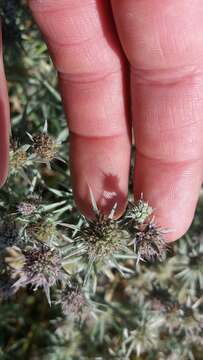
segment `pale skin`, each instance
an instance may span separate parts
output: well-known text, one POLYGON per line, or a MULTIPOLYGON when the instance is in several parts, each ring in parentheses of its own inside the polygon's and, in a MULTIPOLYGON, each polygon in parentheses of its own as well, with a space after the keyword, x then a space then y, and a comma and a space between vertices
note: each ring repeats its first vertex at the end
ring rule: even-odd
MULTIPOLYGON (((192 221, 202 182, 203 167, 203 0, 40 0, 29 0, 28 4, 48 46, 54 64, 58 72, 60 89, 70 132, 70 146, 71 167, 75 200, 82 212, 91 217, 91 210, 88 186, 90 186, 100 209, 107 213, 114 203, 118 203, 116 216, 119 217, 125 209, 128 189, 131 142, 131 126, 135 133, 135 141, 137 150, 134 177, 134 194, 137 199, 142 192, 145 198, 155 209, 155 213, 158 224, 173 231, 167 234, 167 241, 173 241, 179 238, 186 232, 192 221)), ((4 184, 7 174, 9 118, 9 109, 2 57, 0 63, 0 183, 4 184)))

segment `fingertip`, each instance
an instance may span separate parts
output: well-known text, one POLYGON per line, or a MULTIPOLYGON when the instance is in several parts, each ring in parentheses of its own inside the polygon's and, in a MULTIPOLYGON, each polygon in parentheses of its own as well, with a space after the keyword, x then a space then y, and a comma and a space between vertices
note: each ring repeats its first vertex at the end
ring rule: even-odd
POLYGON ((164 238, 166 242, 170 244, 175 242, 176 241, 180 239, 185 235, 189 228, 191 224, 190 222, 190 225, 182 229, 179 229, 179 231, 175 230, 177 229, 174 230, 170 233, 164 234, 164 238))
POLYGON ((202 180, 202 161, 197 161, 180 164, 162 164, 155 160, 144 158, 138 154, 136 165, 135 174, 135 197, 138 198, 142 192, 145 198, 154 209, 155 222, 162 228, 168 230, 164 235, 167 242, 173 242, 181 238, 188 230, 193 220, 195 211, 199 196, 202 180))
POLYGON ((193 218, 194 214, 190 216, 186 216, 182 221, 181 218, 177 224, 178 213, 174 226, 175 225, 176 227, 169 227, 171 228, 165 227, 164 229, 163 226, 163 224, 170 221, 171 226, 172 226, 173 220, 172 222, 172 218, 169 213, 167 221, 166 220, 163 216, 161 218, 158 213, 156 217, 156 222, 163 230, 163 234, 164 238, 167 243, 172 243, 178 240, 184 236, 189 229, 192 223, 193 218))
POLYGON ((88 218, 94 217, 94 212, 90 194, 90 188, 99 211, 108 216, 116 203, 115 218, 119 218, 125 210, 127 200, 128 188, 128 180, 130 161, 130 143, 129 138, 125 135, 114 137, 88 138, 79 136, 75 134, 71 134, 70 143, 70 164, 73 188, 75 201, 81 212, 88 218))

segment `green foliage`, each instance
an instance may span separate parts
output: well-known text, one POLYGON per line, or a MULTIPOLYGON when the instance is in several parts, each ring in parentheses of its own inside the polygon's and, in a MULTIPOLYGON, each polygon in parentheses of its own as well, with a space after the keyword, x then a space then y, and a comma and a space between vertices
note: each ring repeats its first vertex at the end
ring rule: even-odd
POLYGON ((105 218, 98 214, 95 202, 90 190, 96 217, 92 223, 80 216, 74 202, 70 184, 68 140, 68 132, 56 83, 56 75, 43 42, 23 2, 2 0, 0 9, 5 25, 19 30, 21 35, 14 40, 12 52, 8 47, 9 39, 4 36, 5 46, 5 64, 9 86, 12 120, 12 129, 10 159, 11 166, 8 181, 0 191, 0 243, 1 253, 0 292, 0 359, 59 360, 91 359, 174 360, 202 359, 203 347, 203 259, 202 193, 193 225, 187 235, 166 252, 162 229, 157 229, 151 219, 152 208, 142 200, 135 204, 130 203, 126 213, 122 219, 115 221, 110 216, 105 218), (53 301, 50 308, 43 292, 43 286, 49 298, 53 301), (164 261, 146 261, 162 257, 164 251, 164 261), (13 61, 13 51, 18 51, 17 61, 13 61), (104 246, 108 242, 108 253, 104 246), (34 292, 32 287, 40 289, 34 292))

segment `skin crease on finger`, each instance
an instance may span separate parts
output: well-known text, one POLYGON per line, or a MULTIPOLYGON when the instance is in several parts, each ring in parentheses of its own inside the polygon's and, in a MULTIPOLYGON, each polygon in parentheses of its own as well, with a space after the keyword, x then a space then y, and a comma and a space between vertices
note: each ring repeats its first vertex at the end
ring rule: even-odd
POLYGON ((203 36, 203 4, 201 0, 168 1, 148 0, 137 1, 131 0, 112 0, 113 13, 120 39, 131 66, 131 89, 133 120, 137 150, 137 156, 135 170, 135 196, 139 197, 141 192, 155 209, 156 218, 160 225, 175 230, 166 236, 168 241, 173 241, 182 236, 191 224, 202 181, 203 157, 203 123, 202 119, 203 109, 203 36))
POLYGON ((9 106, 7 90, 6 82, 3 65, 2 43, 1 30, 1 23, 0 26, 0 186, 2 186, 6 180, 7 175, 8 171, 8 163, 9 143, 9 106))

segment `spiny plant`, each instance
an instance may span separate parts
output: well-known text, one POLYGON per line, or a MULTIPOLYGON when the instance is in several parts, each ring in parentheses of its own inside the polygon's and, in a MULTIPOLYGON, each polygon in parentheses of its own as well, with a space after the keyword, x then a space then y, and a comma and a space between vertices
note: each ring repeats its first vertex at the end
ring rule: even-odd
MULTIPOLYGON (((131 247, 132 241, 125 222, 125 230, 122 226, 122 220, 113 220, 116 207, 116 203, 108 216, 101 213, 99 211, 91 189, 90 193, 93 209, 96 217, 92 220, 88 220, 83 217, 83 221, 79 227, 69 224, 59 222, 55 222, 49 218, 44 218, 41 216, 35 216, 28 221, 20 219, 22 223, 25 241, 34 244, 37 242, 51 245, 54 239, 57 248, 57 238, 67 239, 68 243, 63 245, 61 253, 63 257, 63 264, 67 265, 75 261, 78 257, 83 260, 84 266, 83 270, 84 276, 84 283, 87 283, 91 275, 92 267, 95 274, 95 267, 99 264, 100 268, 105 267, 102 271, 106 271, 106 265, 117 270, 124 276, 125 272, 133 273, 133 269, 128 269, 118 262, 119 259, 131 260, 136 259, 140 260, 140 253, 141 241, 146 242, 146 226, 152 227, 151 223, 145 225, 144 231, 140 226, 139 221, 134 229, 136 228, 138 240, 133 239, 133 244, 136 242, 137 247, 131 247), (64 237, 62 233, 57 230, 57 225, 73 229, 75 234, 69 242, 69 237, 64 237), (135 253, 138 247, 138 254, 135 253), (140 238, 143 233, 143 239, 140 238)), ((151 238, 147 240, 150 247, 150 241, 153 242, 154 251, 153 255, 161 258, 162 255, 161 250, 164 252, 166 248, 161 249, 160 245, 160 234, 153 223, 153 233, 151 230, 151 238), (156 241, 158 245, 156 249, 156 241)), ((47 260, 45 248, 41 247, 38 252, 40 254, 40 261, 43 261, 44 256, 45 265, 47 260)), ((27 214, 27 205, 23 204, 23 214, 30 215, 30 206, 27 214)), ((9 252, 15 257, 17 254, 16 249, 9 248, 9 252)), ((7 256, 6 260, 10 267, 13 268, 13 262, 7 256)), ((32 277, 28 276, 24 284, 32 283, 32 277)), ((147 257, 148 253, 144 244, 143 247, 143 254, 147 257)), ((33 215, 33 208, 31 208, 31 215, 33 215)), ((21 273, 15 272, 16 276, 21 273)), ((23 266, 20 270, 27 268, 23 266)), ((22 212, 22 203, 21 205, 21 214, 22 212)), ((40 282, 39 286, 43 286, 40 282)), ((93 286, 96 290, 96 285, 93 286)), ((136 217, 134 221, 136 224, 136 217)))
POLYGON ((164 234, 170 230, 163 229, 157 226, 154 219, 153 214, 153 210, 148 203, 144 201, 142 193, 141 199, 135 202, 136 203, 129 202, 126 215, 123 221, 124 225, 129 229, 135 249, 138 255, 138 262, 140 259, 145 260, 152 260, 158 258, 159 260, 164 259, 166 255, 167 245, 166 241, 164 239, 164 234))
POLYGON ((59 294, 58 300, 56 303, 60 304, 63 314, 69 317, 70 318, 71 317, 75 320, 80 320, 78 321, 85 320, 89 315, 90 317, 90 303, 89 303, 84 291, 81 288, 78 283, 74 281, 70 281, 70 282, 65 285, 65 286, 59 294))
POLYGON ((202 360, 203 346, 203 309, 202 286, 203 280, 202 265, 202 192, 192 227, 184 238, 173 245, 170 252, 164 242, 165 231, 155 225, 154 212, 143 196, 135 202, 129 202, 126 213, 118 220, 97 211, 93 193, 92 206, 95 210, 95 218, 91 221, 80 215, 74 203, 70 180, 68 134, 65 118, 56 84, 56 75, 44 44, 23 1, 1 0, 0 12, 4 17, 4 29, 10 21, 10 28, 14 29, 14 21, 20 33, 20 46, 14 30, 9 46, 4 32, 5 56, 12 116, 12 137, 18 141, 12 146, 10 156, 12 164, 8 181, 0 191, 0 263, 0 357, 4 360, 16 359, 69 360, 83 359, 176 360, 202 360), (9 15, 4 5, 15 5, 9 15), (49 307, 43 291, 48 288, 49 307))
MULTIPOLYGON (((188 341, 187 351, 182 352, 176 341, 180 356, 192 356, 194 347, 201 347, 202 321, 201 289, 202 279, 201 266, 198 265, 201 257, 202 247, 199 238, 194 244, 189 240, 184 241, 175 258, 168 253, 168 247, 164 239, 165 230, 161 229, 156 225, 153 210, 143 197, 134 203, 130 202, 124 215, 119 219, 114 219, 117 203, 113 207, 109 214, 104 214, 99 210, 91 188, 89 192, 94 215, 92 221, 83 216, 71 217, 74 206, 71 191, 61 190, 47 185, 42 176, 44 166, 50 169, 54 167, 54 160, 46 162, 35 160, 33 145, 26 145, 30 164, 19 169, 15 176, 9 176, 8 189, 15 188, 17 179, 24 173, 25 193, 17 196, 14 207, 7 207, 7 214, 2 224, 3 261, 6 265, 1 275, 2 283, 1 297, 13 296, 23 288, 38 290, 43 289, 50 305, 54 308, 60 307, 62 318, 81 323, 90 333, 86 334, 89 340, 95 336, 101 343, 106 342, 109 356, 125 359, 131 359, 135 353, 138 358, 154 352, 159 348, 157 355, 171 357, 171 346, 169 340, 175 334, 177 341, 188 341), (120 343, 115 345, 115 337, 105 336, 104 328, 120 337, 120 343), (46 199, 37 195, 40 188, 46 199), (66 209, 71 212, 67 220, 66 209), (167 340, 161 341, 163 333, 167 340), (57 197, 50 203, 50 197, 57 197), (5 287, 5 278, 9 279, 5 287), (192 341, 187 340, 191 335, 192 341), (11 224, 6 218, 12 220, 11 224), (118 291, 117 286, 122 287, 118 291)), ((57 331, 63 336, 59 329, 61 325, 57 325, 57 331)), ((3 200, 2 209, 6 206, 3 200)))
POLYGON ((36 290, 39 287, 43 287, 48 300, 49 304, 51 304, 50 293, 50 287, 54 285, 58 280, 63 280, 65 274, 62 268, 61 261, 59 254, 57 254, 56 250, 47 246, 43 245, 39 245, 38 247, 28 248, 22 250, 16 247, 7 248, 7 252, 8 254, 5 258, 6 263, 9 265, 12 278, 17 279, 12 286, 13 286, 16 292, 20 287, 24 287, 29 284, 36 290))

